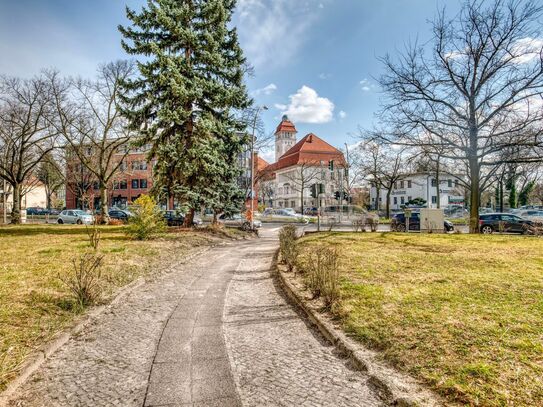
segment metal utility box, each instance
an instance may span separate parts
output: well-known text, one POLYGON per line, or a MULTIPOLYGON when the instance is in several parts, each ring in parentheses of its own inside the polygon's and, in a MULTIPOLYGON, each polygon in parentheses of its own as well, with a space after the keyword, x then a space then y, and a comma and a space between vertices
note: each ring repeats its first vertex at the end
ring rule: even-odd
POLYGON ((421 233, 444 233, 444 210, 440 209, 420 208, 420 229, 421 233))

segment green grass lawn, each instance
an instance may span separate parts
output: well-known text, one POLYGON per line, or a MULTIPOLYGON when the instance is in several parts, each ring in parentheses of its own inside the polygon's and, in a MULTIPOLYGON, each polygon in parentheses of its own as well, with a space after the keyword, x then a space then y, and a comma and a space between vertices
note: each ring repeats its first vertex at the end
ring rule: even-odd
MULTIPOLYGON (((59 331, 71 325, 83 311, 72 298, 67 288, 58 278, 59 273, 67 273, 73 268, 72 259, 90 248, 85 226, 51 225, 0 226, 0 392, 13 377, 29 354, 59 331)), ((167 233, 158 239, 150 241, 133 241, 126 237, 122 227, 102 226, 101 233, 100 251, 105 254, 103 275, 101 281, 104 302, 120 287, 147 273, 160 271, 162 263, 183 255, 200 245, 208 244, 211 239, 209 232, 189 232, 167 233)))
POLYGON ((499 406, 505 405, 526 406, 543 405, 543 239, 514 236, 445 235, 437 234, 360 234, 323 233, 310 235, 300 240, 304 248, 334 245, 342 250, 341 281, 341 300, 334 312, 347 332, 370 347, 379 350, 385 360, 425 382, 433 389, 452 401, 472 405, 499 406))

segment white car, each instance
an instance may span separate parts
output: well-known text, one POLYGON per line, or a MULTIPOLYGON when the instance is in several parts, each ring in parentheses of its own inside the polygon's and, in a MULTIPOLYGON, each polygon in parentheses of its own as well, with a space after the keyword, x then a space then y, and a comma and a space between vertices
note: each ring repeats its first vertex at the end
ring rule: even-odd
POLYGON ((82 210, 63 210, 59 215, 57 221, 58 224, 92 224, 94 221, 94 217, 90 214, 87 213, 82 210))

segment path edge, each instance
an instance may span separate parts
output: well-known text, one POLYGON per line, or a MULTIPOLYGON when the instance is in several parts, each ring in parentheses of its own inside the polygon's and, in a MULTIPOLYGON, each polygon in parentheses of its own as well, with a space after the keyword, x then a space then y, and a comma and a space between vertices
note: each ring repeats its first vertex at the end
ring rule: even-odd
MULTIPOLYGON (((140 276, 135 280, 117 290, 113 297, 107 304, 94 307, 82 316, 80 320, 72 327, 60 332, 47 342, 30 354, 17 375, 0 394, 0 407, 5 407, 19 388, 49 359, 73 337, 81 332, 105 312, 117 304, 125 297, 146 283, 146 276, 140 276)), ((214 246, 208 246, 200 250, 197 250, 182 259, 178 264, 184 264, 210 250, 214 246)))
POLYGON ((328 341, 343 355, 347 358, 354 368, 368 375, 370 384, 378 392, 380 397, 389 405, 403 407, 434 407, 444 405, 443 401, 435 394, 410 377, 392 368, 377 360, 376 355, 377 353, 366 348, 361 344, 350 338, 341 330, 335 327, 330 317, 320 313, 298 294, 298 289, 289 281, 288 274, 293 274, 287 272, 279 266, 279 250, 277 250, 272 265, 274 272, 278 279, 284 292, 294 305, 306 315, 310 323, 315 326, 324 337, 328 341))

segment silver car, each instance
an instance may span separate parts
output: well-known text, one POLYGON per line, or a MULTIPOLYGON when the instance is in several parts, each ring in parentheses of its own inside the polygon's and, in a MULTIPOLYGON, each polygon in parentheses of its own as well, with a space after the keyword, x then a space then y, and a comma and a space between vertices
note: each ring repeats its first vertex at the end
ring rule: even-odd
POLYGON ((90 214, 87 213, 82 210, 63 210, 59 215, 57 221, 58 224, 92 224, 94 221, 94 217, 90 214))
MULTIPOLYGON (((244 217, 240 214, 235 214, 228 216, 225 214, 223 214, 218 217, 219 222, 227 226, 231 226, 238 227, 244 230, 251 230, 251 222, 244 217)), ((262 226, 262 222, 258 219, 254 219, 253 222, 255 228, 259 228, 262 226)))

